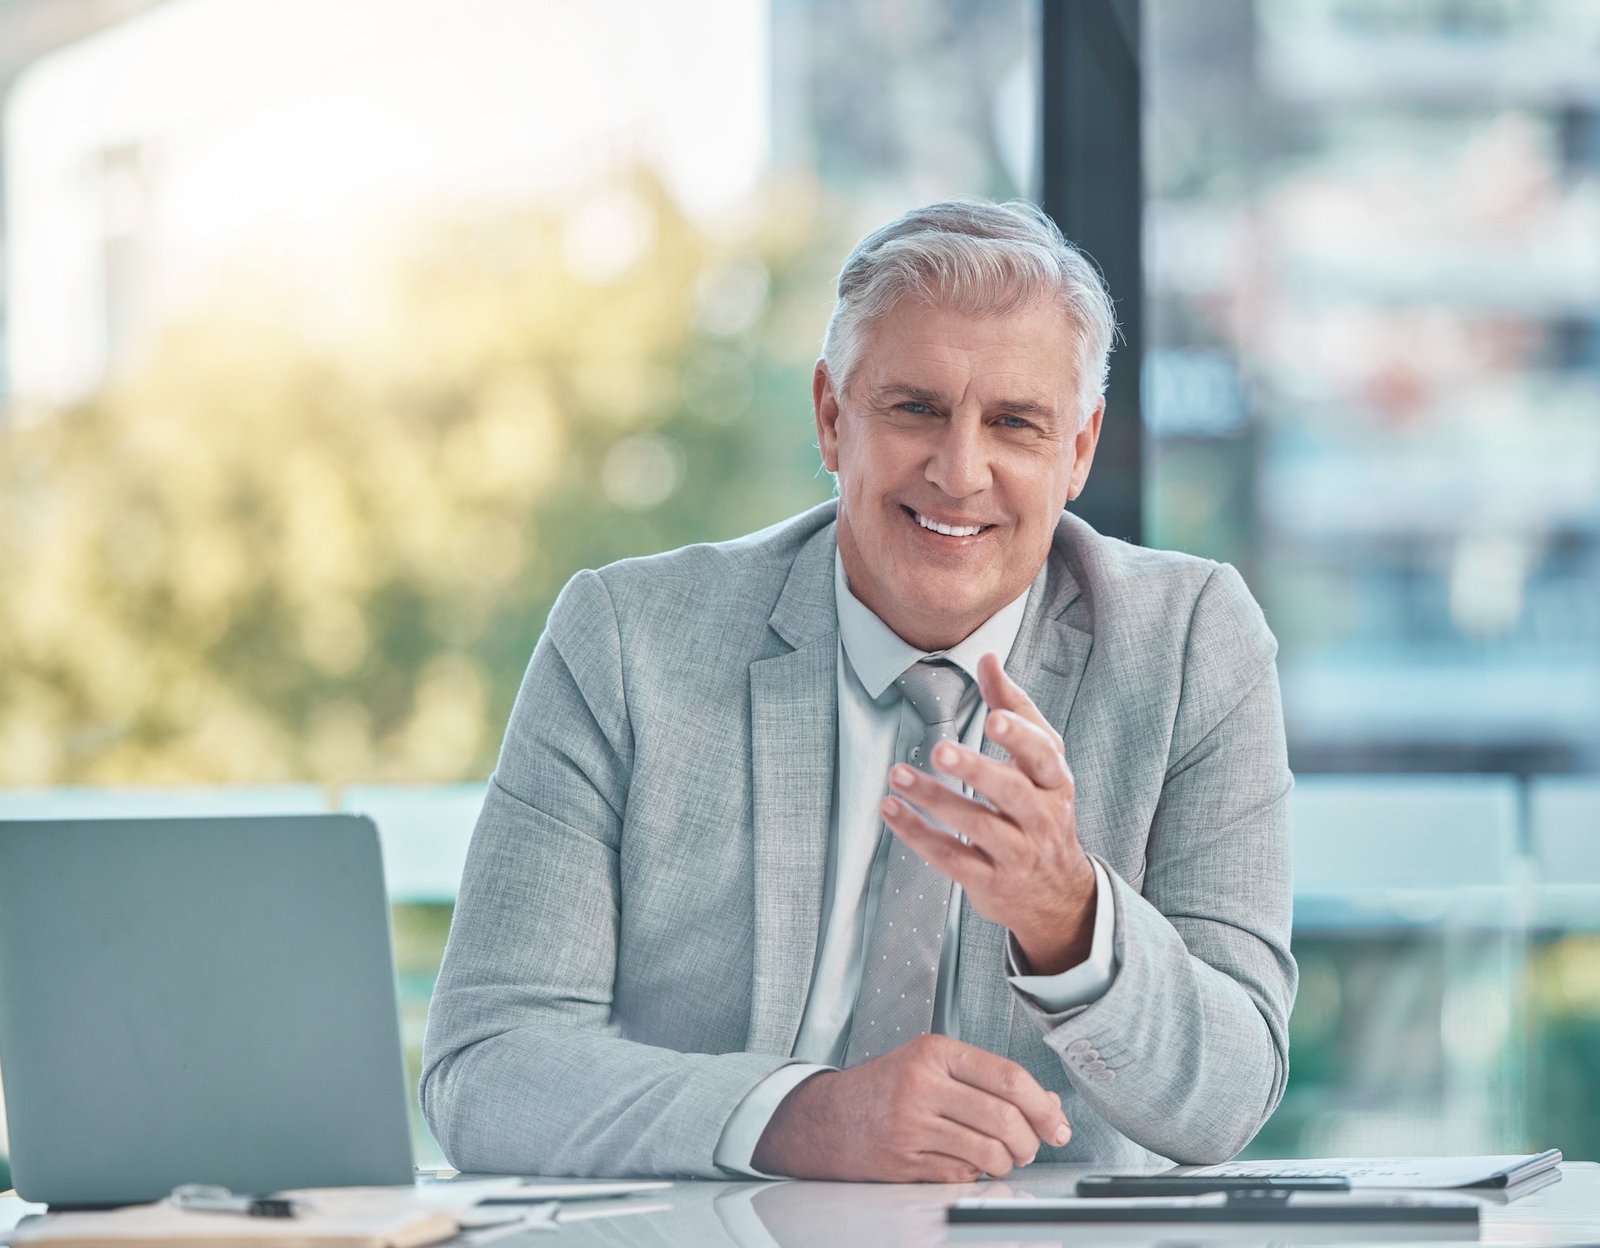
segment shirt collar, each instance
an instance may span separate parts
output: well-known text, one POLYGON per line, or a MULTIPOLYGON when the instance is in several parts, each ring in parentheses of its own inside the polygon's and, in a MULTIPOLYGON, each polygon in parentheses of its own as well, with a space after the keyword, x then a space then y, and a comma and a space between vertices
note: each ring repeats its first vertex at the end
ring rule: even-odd
MULTIPOLYGON (((876 701, 909 666, 931 656, 903 640, 853 594, 848 585, 840 553, 835 549, 835 594, 841 641, 848 663, 870 697, 876 701)), ((969 636, 946 651, 931 653, 957 665, 976 683, 978 660, 986 653, 996 653, 1004 663, 1009 656, 1021 626, 1030 592, 1041 583, 1046 571, 1042 566, 1032 583, 1019 596, 1000 609, 969 636)))

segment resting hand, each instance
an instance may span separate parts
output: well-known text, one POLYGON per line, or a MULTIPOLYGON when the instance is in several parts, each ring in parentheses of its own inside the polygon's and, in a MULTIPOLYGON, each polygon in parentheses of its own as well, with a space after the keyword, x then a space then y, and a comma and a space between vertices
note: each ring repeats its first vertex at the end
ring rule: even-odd
POLYGON ((1011 931, 1034 974, 1056 974, 1085 960, 1092 940, 1096 892, 1093 867, 1077 839, 1074 784, 1061 739, 1026 693, 1005 674, 997 657, 984 655, 978 670, 980 690, 989 709, 984 733, 1011 755, 1008 761, 995 760, 953 742, 943 742, 933 751, 932 766, 962 782, 989 804, 965 797, 933 777, 903 764, 890 769, 890 794, 882 803, 883 818, 896 836, 932 866, 962 886, 978 913, 1011 931), (926 818, 928 814, 967 839, 963 844, 926 818))
POLYGON ((1058 1096, 1045 1090, 1020 1064, 944 1036, 921 1036, 892 1052, 846 1070, 818 1073, 799 1085, 782 1101, 762 1136, 752 1160, 756 1169, 799 1178, 875 1181, 971 1182, 983 1174, 1002 1176, 1033 1160, 1042 1141, 1061 1146, 1071 1135, 1058 1096))

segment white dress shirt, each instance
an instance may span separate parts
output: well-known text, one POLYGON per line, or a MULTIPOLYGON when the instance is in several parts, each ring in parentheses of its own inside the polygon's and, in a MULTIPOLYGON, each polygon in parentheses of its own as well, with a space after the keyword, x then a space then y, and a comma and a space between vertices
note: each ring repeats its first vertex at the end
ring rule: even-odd
MULTIPOLYGON (((792 1054, 796 1062, 773 1073, 746 1096, 725 1126, 714 1156, 718 1165, 743 1175, 762 1175, 750 1163, 761 1136, 783 1097, 812 1075, 841 1065, 862 971, 866 940, 883 876, 888 845, 893 839, 879 812, 903 719, 918 738, 924 727, 914 708, 894 688, 894 681, 914 662, 938 656, 960 667, 976 684, 978 660, 986 653, 1009 656, 1023 620, 1030 594, 1042 590, 1043 569, 1032 586, 954 647, 932 656, 907 644, 852 594, 836 551, 835 582, 839 629, 837 674, 838 752, 820 935, 810 989, 792 1054)), ((1008 942, 1008 982, 1033 1008, 1058 1023, 1102 996, 1114 978, 1114 907, 1106 874, 1096 862, 1097 906, 1090 953, 1086 961, 1057 975, 1019 975, 1015 942, 1008 942)), ((956 1038, 960 1035, 959 1003, 955 996, 962 889, 956 884, 952 890, 940 961, 932 1031, 956 1038)), ((959 729, 963 745, 980 750, 987 709, 980 696, 959 729)))

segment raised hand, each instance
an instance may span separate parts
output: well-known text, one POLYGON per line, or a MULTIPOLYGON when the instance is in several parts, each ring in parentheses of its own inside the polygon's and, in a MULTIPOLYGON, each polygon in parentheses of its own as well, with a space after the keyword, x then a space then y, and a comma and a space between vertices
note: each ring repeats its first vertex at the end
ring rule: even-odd
POLYGON ((979 662, 979 686, 989 710, 984 733, 1011 756, 1002 762, 950 741, 942 743, 933 751, 932 766, 965 784, 984 801, 970 799, 933 777, 901 763, 890 770, 890 794, 882 803, 883 818, 896 836, 927 862, 962 886, 978 913, 1010 930, 1034 974, 1055 974, 1086 959, 1092 938, 1096 893, 1094 871, 1077 838, 1074 779, 1065 759, 1063 740, 1021 688, 1006 675, 998 658, 990 653, 979 662), (965 839, 960 841, 933 823, 929 815, 965 839))

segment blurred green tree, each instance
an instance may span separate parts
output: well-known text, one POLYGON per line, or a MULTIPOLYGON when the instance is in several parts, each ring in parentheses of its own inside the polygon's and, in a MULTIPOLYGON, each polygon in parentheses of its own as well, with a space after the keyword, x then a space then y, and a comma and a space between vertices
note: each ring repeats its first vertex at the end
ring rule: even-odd
POLYGON ((526 659, 559 587, 576 568, 757 528, 828 496, 809 433, 809 370, 828 303, 826 272, 808 259, 804 196, 785 196, 754 237, 723 241, 696 228, 652 179, 638 174, 620 189, 633 230, 620 238, 551 211, 432 226, 386 273, 382 295, 331 314, 277 291, 230 286, 203 312, 174 327, 90 401, 14 423, 0 441, 0 785, 444 781, 487 775, 526 659))

